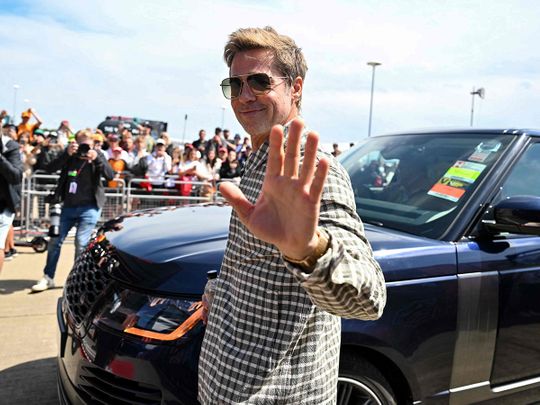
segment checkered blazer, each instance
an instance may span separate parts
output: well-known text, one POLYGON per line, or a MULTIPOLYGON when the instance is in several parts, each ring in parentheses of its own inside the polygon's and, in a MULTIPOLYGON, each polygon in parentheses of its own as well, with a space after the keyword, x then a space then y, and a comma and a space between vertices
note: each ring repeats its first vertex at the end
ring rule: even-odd
MULTIPOLYGON (((355 208, 355 202, 348 174, 332 156, 328 155, 331 165, 322 196, 319 225, 330 237, 330 247, 311 274, 306 274, 284 259, 275 246, 256 239, 232 212, 229 237, 206 330, 199 363, 199 400, 204 405, 231 404, 309 404, 318 405, 335 403, 336 397, 340 343, 340 317, 373 320, 380 317, 387 299, 383 273, 374 258, 355 208)), ((255 203, 262 188, 269 148, 266 142, 248 158, 240 187, 250 202, 255 203)))

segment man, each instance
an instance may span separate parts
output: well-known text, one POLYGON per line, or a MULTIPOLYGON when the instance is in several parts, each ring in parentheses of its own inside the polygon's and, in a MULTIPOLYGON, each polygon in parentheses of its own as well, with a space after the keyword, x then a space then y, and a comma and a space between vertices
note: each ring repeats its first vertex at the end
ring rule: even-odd
POLYGON ((231 35, 223 53, 231 74, 221 84, 225 97, 229 98, 236 117, 252 139, 253 152, 247 161, 240 186, 227 182, 221 185, 220 191, 234 208, 230 223, 229 238, 215 294, 208 314, 207 327, 199 361, 199 399, 202 404, 333 404, 336 400, 340 337, 340 318, 378 319, 387 299, 382 271, 373 257, 355 208, 354 198, 347 173, 333 158, 318 151, 318 134, 304 130, 303 122, 298 118, 305 74, 307 67, 302 53, 291 38, 278 34, 272 27, 240 29, 231 35))
POLYGON ((154 150, 155 143, 154 139, 151 134, 152 130, 152 127, 148 121, 145 121, 140 127, 139 137, 144 137, 146 144, 146 150, 149 154, 150 153, 154 150))
POLYGON ((206 139, 206 132, 204 129, 200 129, 198 135, 199 138, 192 143, 193 147, 200 151, 203 156, 206 152, 206 148, 209 141, 207 140, 206 139))
POLYGON ((115 159, 115 152, 114 152, 116 148, 120 148, 121 152, 120 159, 126 163, 128 167, 131 167, 133 159, 129 156, 128 152, 122 149, 120 145, 120 136, 116 133, 111 133, 107 135, 107 140, 108 148, 104 152, 106 160, 115 159))
POLYGON ((166 145, 163 139, 160 138, 156 140, 155 151, 152 153, 146 156, 148 169, 147 170, 147 174, 150 181, 152 185, 157 186, 163 186, 165 179, 165 175, 171 170, 172 166, 172 160, 171 156, 166 153, 166 145))
POLYGON ((49 243, 46 264, 43 278, 32 287, 32 292, 40 292, 54 287, 54 277, 63 242, 72 227, 76 226, 75 245, 75 258, 83 251, 100 216, 101 210, 105 202, 104 189, 101 180, 102 175, 108 181, 114 177, 114 173, 102 154, 92 149, 93 145, 92 131, 84 130, 76 133, 76 142, 71 142, 63 153, 46 167, 50 173, 61 170, 55 195, 56 199, 64 201, 60 217, 59 236, 51 238, 49 243))
POLYGON ((21 186, 23 174, 23 165, 21 159, 19 144, 13 140, 9 134, 14 131, 14 126, 10 124, 5 124, 2 129, 2 133, 0 141, 0 273, 3 266, 6 247, 6 241, 16 212, 20 205, 21 193, 21 186))
POLYGON ((21 122, 17 128, 17 136, 24 132, 30 132, 30 142, 33 142, 33 137, 34 131, 40 127, 42 123, 41 118, 37 114, 35 110, 31 108, 21 113, 21 122), (30 122, 30 118, 33 116, 36 122, 32 124, 30 122))

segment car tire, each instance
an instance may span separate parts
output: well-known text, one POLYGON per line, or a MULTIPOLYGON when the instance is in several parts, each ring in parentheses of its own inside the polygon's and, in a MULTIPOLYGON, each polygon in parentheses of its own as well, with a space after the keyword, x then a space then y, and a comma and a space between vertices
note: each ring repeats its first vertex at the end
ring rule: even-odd
POLYGON ((340 362, 338 384, 338 396, 337 405, 351 405, 362 404, 385 405, 392 405, 397 404, 397 399, 389 382, 377 368, 366 360, 361 357, 353 355, 349 353, 344 353, 341 357, 340 362))

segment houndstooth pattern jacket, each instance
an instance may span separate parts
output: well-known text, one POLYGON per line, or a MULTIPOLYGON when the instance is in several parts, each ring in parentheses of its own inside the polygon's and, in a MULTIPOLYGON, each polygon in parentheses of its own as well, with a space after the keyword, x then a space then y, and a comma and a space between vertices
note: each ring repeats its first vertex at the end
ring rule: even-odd
MULTIPOLYGON (((230 223, 229 237, 206 330, 199 363, 199 400, 203 405, 234 404, 272 405, 277 404, 334 404, 336 400, 341 327, 340 317, 373 320, 381 316, 386 300, 386 290, 382 271, 374 259, 361 222, 356 212, 354 198, 348 174, 332 156, 328 154, 331 163, 328 177, 322 195, 319 226, 330 238, 330 247, 311 274, 307 274, 285 261, 275 246, 256 239, 233 212, 230 223)), ((269 148, 266 142, 248 158, 240 187, 250 202, 255 203, 262 188, 269 148)))

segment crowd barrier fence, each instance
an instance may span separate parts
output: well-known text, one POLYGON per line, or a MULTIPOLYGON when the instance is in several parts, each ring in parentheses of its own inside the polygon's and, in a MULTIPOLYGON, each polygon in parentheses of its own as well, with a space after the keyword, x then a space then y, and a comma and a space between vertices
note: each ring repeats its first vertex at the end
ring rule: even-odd
MULTIPOLYGON (((117 187, 105 187, 106 201, 101 213, 99 224, 112 219, 124 213, 142 209, 154 208, 162 206, 174 206, 224 200, 217 190, 219 185, 214 182, 182 181, 174 176, 168 176, 163 184, 157 184, 146 178, 132 178, 128 180, 116 177, 113 184, 117 187), (187 186, 191 191, 189 195, 181 195, 182 186, 187 186)), ((17 213, 15 223, 18 229, 18 237, 24 239, 38 235, 46 235, 50 224, 50 205, 45 198, 54 191, 58 183, 59 175, 42 173, 37 172, 23 178, 20 211, 17 213)), ((104 186, 106 181, 102 179, 104 186)))

